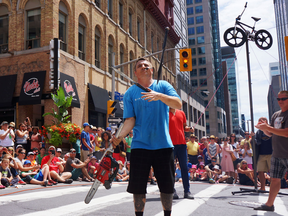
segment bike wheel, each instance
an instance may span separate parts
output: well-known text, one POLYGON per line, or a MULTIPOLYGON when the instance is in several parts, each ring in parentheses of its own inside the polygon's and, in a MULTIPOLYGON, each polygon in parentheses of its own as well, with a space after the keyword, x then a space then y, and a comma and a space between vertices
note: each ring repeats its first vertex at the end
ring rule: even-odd
POLYGON ((261 49, 266 50, 270 48, 272 46, 273 40, 271 35, 268 31, 264 30, 258 30, 255 35, 255 42, 257 46, 261 49))
POLYGON ((241 29, 237 27, 236 28, 232 27, 228 29, 224 32, 224 40, 228 46, 233 47, 239 47, 243 45, 246 41, 247 40, 247 36, 245 32, 241 29))

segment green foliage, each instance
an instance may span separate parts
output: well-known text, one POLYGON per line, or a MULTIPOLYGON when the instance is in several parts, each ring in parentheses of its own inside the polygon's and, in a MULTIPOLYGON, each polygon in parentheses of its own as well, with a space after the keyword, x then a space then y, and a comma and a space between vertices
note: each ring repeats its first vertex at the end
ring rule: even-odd
POLYGON ((67 110, 71 105, 72 100, 73 98, 72 96, 66 97, 65 98, 65 93, 62 87, 59 87, 56 94, 51 93, 51 95, 55 105, 56 105, 58 110, 56 112, 52 107, 52 111, 54 112, 48 112, 42 115, 44 117, 48 115, 52 115, 54 118, 53 123, 57 125, 57 124, 64 123, 69 123, 68 119, 72 116, 70 115, 68 115, 68 110, 67 110))

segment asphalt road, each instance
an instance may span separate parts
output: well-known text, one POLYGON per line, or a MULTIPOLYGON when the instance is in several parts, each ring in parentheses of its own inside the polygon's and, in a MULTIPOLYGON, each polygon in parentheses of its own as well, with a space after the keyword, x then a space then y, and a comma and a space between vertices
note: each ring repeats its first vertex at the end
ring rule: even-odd
MULTIPOLYGON (((110 191, 101 186, 90 203, 85 205, 84 199, 92 183, 82 182, 75 182, 71 185, 59 184, 55 186, 45 188, 37 185, 27 185, 20 188, 9 188, 0 190, 0 199, 1 211, 0 215, 7 216, 25 215, 29 216, 64 215, 92 215, 111 216, 109 215, 124 216, 134 215, 133 196, 126 192, 127 182, 114 182, 110 191)), ((277 198, 275 204, 275 212, 268 212, 256 211, 252 208, 229 204, 232 201, 242 203, 257 203, 266 201, 268 194, 242 194, 232 195, 231 191, 239 191, 240 185, 215 184, 213 185, 206 183, 190 183, 191 191, 195 196, 194 200, 183 199, 183 185, 177 182, 175 186, 180 199, 173 201, 172 215, 178 216, 199 215, 205 216, 224 215, 242 216, 251 215, 263 215, 267 216, 274 215, 279 215, 288 216, 288 196, 280 195, 277 198)), ((158 187, 148 184, 147 195, 147 200, 144 215, 148 216, 157 215, 163 215, 162 207, 160 200, 158 187)), ((288 194, 288 189, 282 189, 281 192, 288 194)))

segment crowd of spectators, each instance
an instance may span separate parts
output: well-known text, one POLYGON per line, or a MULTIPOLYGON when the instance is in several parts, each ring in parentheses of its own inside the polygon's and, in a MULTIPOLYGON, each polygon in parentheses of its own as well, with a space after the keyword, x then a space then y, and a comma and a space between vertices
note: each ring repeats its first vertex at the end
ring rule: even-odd
MULTIPOLYGON (((83 130, 81 134, 77 135, 77 141, 71 144, 69 152, 63 152, 61 148, 56 148, 52 145, 48 145, 39 133, 38 127, 31 127, 30 119, 26 118, 24 122, 20 124, 18 129, 15 128, 15 122, 2 122, 0 133, 0 189, 11 186, 30 184, 36 184, 46 186, 51 186, 60 183, 70 184, 74 181, 94 181, 99 162, 105 150, 111 145, 110 141, 111 137, 116 131, 112 131, 108 126, 105 131, 102 127, 96 127, 87 123, 83 123, 83 130)), ((245 185, 254 185, 253 167, 251 139, 254 135, 246 132, 244 139, 240 137, 237 141, 235 134, 232 134, 228 137, 220 139, 212 135, 207 137, 203 137, 198 141, 198 137, 192 134, 187 138, 188 174, 190 181, 207 181, 210 183, 237 183, 245 185)), ((119 163, 119 169, 115 181, 129 181, 130 159, 131 145, 134 131, 130 131, 126 138, 115 148, 112 157, 119 163)), ((259 152, 257 159, 261 160, 257 167, 259 174, 259 181, 256 183, 265 191, 265 185, 269 185, 269 169, 263 169, 261 164, 262 158, 261 154, 269 154, 261 148, 261 139, 260 135, 256 133, 255 139, 259 152)), ((176 157, 175 164, 175 181, 182 181, 181 174, 181 169, 176 157)), ((151 168, 149 180, 154 185, 157 180, 153 175, 153 169, 151 168)), ((284 188, 288 183, 288 173, 282 182, 284 188)))

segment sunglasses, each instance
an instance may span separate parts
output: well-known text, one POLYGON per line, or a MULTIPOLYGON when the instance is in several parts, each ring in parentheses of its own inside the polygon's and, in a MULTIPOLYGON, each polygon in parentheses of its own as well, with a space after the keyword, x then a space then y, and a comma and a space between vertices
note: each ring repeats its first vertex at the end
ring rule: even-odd
POLYGON ((63 153, 61 151, 57 151, 57 153, 63 153))
POLYGON ((212 162, 217 162, 217 160, 212 160, 212 162))
POLYGON ((277 98, 277 101, 284 101, 288 99, 288 97, 284 98, 277 98))
POLYGON ((25 154, 25 152, 20 152, 20 154, 25 154))
POLYGON ((212 139, 216 139, 214 138, 209 138, 212 139))
POLYGON ((69 152, 75 154, 76 154, 76 151, 71 151, 73 152, 69 152))
POLYGON ((246 164, 248 163, 241 163, 245 165, 246 164))

